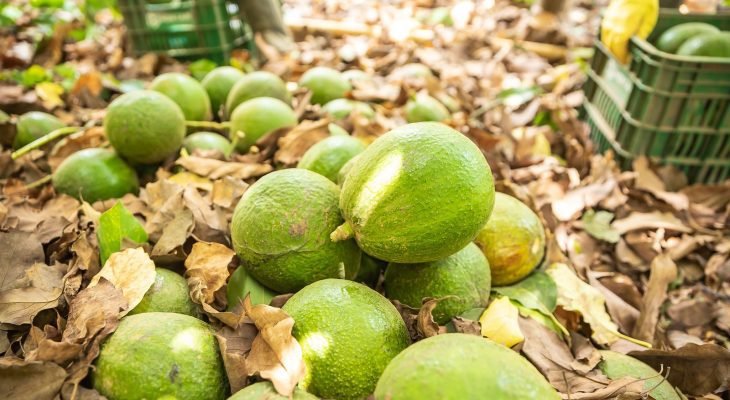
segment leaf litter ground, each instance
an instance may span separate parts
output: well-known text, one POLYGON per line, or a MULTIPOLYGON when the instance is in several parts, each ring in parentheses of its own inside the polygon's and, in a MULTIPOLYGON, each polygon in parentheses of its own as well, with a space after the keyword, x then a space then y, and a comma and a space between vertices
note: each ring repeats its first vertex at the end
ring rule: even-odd
MULTIPOLYGON (((0 244, 0 389, 13 398, 100 398, 85 379, 102 343, 152 284, 150 269, 155 263, 186 275, 193 300, 200 304, 216 331, 233 392, 256 376, 272 380, 280 392, 289 392, 302 375, 301 349, 291 335, 292 319, 279 309, 287 296, 274 299, 275 307, 245 303, 226 311, 225 284, 237 261, 230 247, 228 223, 237 201, 251 183, 276 168, 294 166, 308 148, 335 129, 369 141, 404 122, 403 107, 410 96, 424 92, 443 102, 453 112, 448 124, 467 135, 483 150, 497 179, 497 190, 516 196, 540 214, 550 238, 543 272, 511 287, 495 289, 488 313, 476 309, 439 328, 429 316, 439 299, 427 300, 421 309, 399 308, 415 340, 448 331, 481 334, 512 345, 533 363, 567 399, 639 398, 643 384, 624 379, 611 381, 597 369, 600 347, 628 353, 652 366, 688 396, 715 400, 730 380, 730 183, 690 186, 678 171, 637 158, 631 171, 619 171, 611 155, 597 155, 576 110, 582 102, 583 64, 580 48, 590 46, 597 27, 599 5, 578 2, 560 22, 533 16, 526 4, 501 1, 484 2, 416 1, 369 4, 291 0, 284 2, 286 20, 297 40, 297 50, 281 56, 258 40, 265 62, 260 67, 294 82, 313 65, 362 70, 373 76, 370 83, 356 83, 351 98, 374 103, 375 120, 352 116, 333 127, 304 91, 294 92, 300 125, 269 134, 256 144, 259 151, 225 160, 215 153, 184 155, 146 173, 140 195, 91 204, 55 194, 49 185, 35 184, 74 151, 107 143, 100 125, 111 97, 169 71, 200 73, 201 64, 186 65, 152 54, 136 58, 124 54, 125 33, 118 20, 105 10, 95 15, 95 35, 84 40, 69 39, 79 20, 52 25, 45 42, 38 42, 38 11, 11 1, 22 13, 15 32, 0 39, 2 67, 10 71, 0 84, 0 109, 14 116, 32 110, 51 111, 69 124, 88 129, 13 161, 8 150, 0 152, 0 244), (427 65, 439 78, 411 78, 400 75, 397 68, 415 61, 427 65), (448 6, 451 24, 437 24, 427 17, 448 6), (114 267, 122 264, 134 266, 134 272, 114 267)), ((13 119, 0 118, 0 143, 8 147, 14 134, 13 119)), ((250 55, 238 51, 232 63, 246 68, 250 55)))

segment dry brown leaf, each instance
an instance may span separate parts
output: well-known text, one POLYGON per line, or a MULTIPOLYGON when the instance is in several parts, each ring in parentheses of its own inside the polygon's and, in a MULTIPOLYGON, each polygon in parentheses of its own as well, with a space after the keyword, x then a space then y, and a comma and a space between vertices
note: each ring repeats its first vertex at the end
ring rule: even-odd
POLYGON ((14 358, 6 357, 0 359, 0 391, 5 399, 22 400, 52 400, 56 398, 67 375, 66 371, 56 364, 49 362, 29 362, 14 358))
POLYGON ((218 243, 198 242, 193 245, 191 252, 185 261, 186 272, 191 298, 200 304, 208 304, 213 303, 215 292, 224 286, 229 275, 228 266, 235 256, 235 252, 227 247, 218 243))
POLYGON ((25 270, 35 263, 43 262, 45 258, 42 244, 31 234, 19 232, 0 232, 0 241, 3 245, 3 251, 0 252, 0 285, 0 293, 5 290, 14 286, 16 281, 25 274, 25 270))
POLYGON ((127 302, 128 308, 120 315, 124 316, 141 302, 144 296, 153 284, 156 276, 154 263, 141 247, 133 249, 128 249, 112 254, 98 274, 94 276, 88 286, 88 288, 94 287, 102 277, 109 281, 118 289, 122 291, 123 295, 127 302))
POLYGON ((632 212, 628 217, 613 221, 611 227, 616 230, 621 234, 637 230, 650 229, 664 229, 687 233, 692 232, 692 229, 687 226, 679 219, 674 215, 670 213, 663 213, 659 211, 655 211, 650 213, 632 212))
POLYGON ((54 171, 66 157, 82 149, 88 148, 99 147, 107 140, 104 131, 103 127, 94 127, 86 129, 67 137, 60 141, 54 146, 49 155, 48 160, 49 165, 54 171))
POLYGON ((292 330, 294 323, 294 319, 280 309, 262 304, 252 306, 248 295, 244 300, 244 308, 247 314, 255 324, 259 331, 252 344, 251 351, 246 360, 249 374, 259 373, 262 377, 271 381, 278 392, 284 396, 291 396, 297 384, 305 376, 305 367, 303 359, 301 346, 292 335, 292 330))
POLYGON ((596 205, 606 197, 611 194, 616 185, 615 180, 609 179, 602 182, 592 184, 572 190, 566 193, 564 197, 552 203, 552 209, 555 216, 561 221, 569 221, 573 219, 578 215, 587 207, 592 207, 596 205))
POLYGON ((194 225, 193 215, 191 211, 187 209, 183 209, 176 213, 175 217, 164 227, 161 235, 155 244, 151 252, 152 256, 166 255, 184 244, 192 232, 194 225))
POLYGON ((66 383, 73 386, 72 394, 78 389, 78 384, 87 376, 90 366, 99 354, 101 344, 105 338, 115 331, 121 317, 129 308, 123 292, 106 279, 102 277, 95 286, 85 288, 73 299, 69 307, 69 317, 62 338, 64 342, 80 344, 84 349, 79 359, 68 368, 69 376, 66 383))
POLYGON ((730 351, 724 347, 713 344, 688 344, 676 350, 650 350, 629 353, 629 355, 638 359, 648 364, 657 370, 669 370, 668 381, 686 394, 699 396, 713 392, 722 387, 727 388, 730 381, 730 351))
POLYGON ((598 274, 592 271, 588 271, 587 275, 590 285, 594 287, 600 291, 604 297, 606 302, 606 306, 613 321, 617 323, 623 332, 632 332, 639 316, 639 310, 626 302, 622 298, 602 284, 600 280, 596 278, 598 274))
POLYGON ((211 204, 210 201, 203 198, 195 188, 191 187, 187 187, 183 193, 183 199, 186 207, 192 211, 195 221, 195 226, 192 234, 199 240, 204 241, 223 243, 228 243, 227 237, 229 230, 228 218, 225 211, 221 208, 211 204))
POLYGON ((592 393, 608 385, 610 381, 599 370, 591 369, 587 372, 583 372, 585 368, 574 369, 574 366, 578 366, 582 363, 574 357, 569 346, 553 331, 533 319, 520 317, 519 325, 525 339, 521 349, 525 355, 559 392, 575 395, 579 393, 592 393))
POLYGON ((214 181, 211 196, 213 204, 226 208, 230 208, 236 205, 238 201, 249 186, 243 181, 229 177, 225 177, 221 179, 214 181))
POLYGON ((632 334, 638 338, 649 342, 653 342, 661 306, 667 298, 667 293, 668 285, 677 278, 677 268, 675 264, 667 254, 661 254, 652 261, 650 275, 646 290, 643 297, 639 316, 632 334))
POLYGON ((657 174, 652 171, 649 165, 649 160, 645 157, 638 157, 633 163, 633 167, 636 173, 635 187, 647 191, 659 199, 669 204, 678 211, 682 211, 687 209, 689 205, 689 199, 685 194, 681 193, 667 191, 666 185, 657 174))
POLYGON ((419 334, 426 338, 438 335, 440 332, 439 324, 434 321, 432 313, 433 310, 442 299, 430 299, 424 302, 418 312, 417 319, 417 327, 419 334))
POLYGON ((24 271, 24 275, 11 282, 12 284, 0 293, 0 322, 17 325, 30 324, 35 316, 42 310, 56 307, 63 292, 63 277, 67 267, 63 265, 49 266, 41 263, 37 263, 24 271))
POLYGON ((274 160, 279 163, 289 166, 295 165, 306 151, 313 145, 319 141, 329 136, 328 124, 332 121, 326 118, 315 121, 311 121, 307 120, 303 121, 297 126, 293 128, 284 136, 279 141, 279 149, 274 156, 274 160))
POLYGON ((201 176, 207 177, 211 179, 220 179, 227 176, 240 179, 248 179, 261 176, 273 170, 271 166, 267 164, 230 162, 193 156, 179 158, 176 163, 189 171, 201 176))
POLYGON ((249 374, 245 356, 250 352, 254 338, 258 335, 258 331, 253 323, 248 323, 242 323, 236 327, 224 326, 216 332, 216 337, 218 341, 229 383, 231 389, 231 393, 235 393, 246 386, 249 374))

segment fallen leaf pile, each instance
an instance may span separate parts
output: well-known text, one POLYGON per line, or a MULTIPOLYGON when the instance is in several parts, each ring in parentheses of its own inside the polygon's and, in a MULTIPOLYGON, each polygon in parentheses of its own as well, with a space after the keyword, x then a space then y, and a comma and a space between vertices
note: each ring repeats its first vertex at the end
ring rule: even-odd
POLYGON ((250 183, 277 168, 294 166, 309 147, 336 130, 369 141, 405 122, 403 104, 418 93, 426 93, 444 103, 452 113, 447 123, 480 146, 494 173, 498 190, 515 196, 536 211, 546 227, 548 242, 543 269, 515 285, 493 289, 491 305, 456 318, 444 327, 434 323, 430 313, 440 299, 428 299, 420 310, 398 306, 415 340, 452 331, 485 336, 524 354, 566 399, 642 398, 642 384, 628 379, 610 380, 598 369, 601 348, 630 354, 654 367, 687 396, 710 400, 728 387, 730 375, 730 183, 689 185, 681 172, 637 157, 631 170, 620 171, 611 153, 597 154, 577 110, 583 101, 584 47, 590 47, 598 25, 600 3, 577 1, 561 21, 538 19, 523 1, 446 1, 354 2, 289 0, 284 3, 285 19, 297 41, 297 50, 282 56, 258 39, 263 68, 295 83, 307 69, 321 64, 341 70, 360 69, 372 76, 372 82, 356 82, 349 98, 370 102, 377 113, 373 121, 354 114, 335 126, 301 89, 293 94, 300 125, 274 132, 257 141, 254 152, 224 160, 217 154, 185 154, 145 173, 140 194, 89 204, 54 192, 49 184, 34 185, 76 150, 107 144, 101 124, 108 101, 128 85, 142 84, 163 71, 186 71, 188 65, 154 55, 132 58, 124 53, 124 28, 106 12, 96 16, 101 36, 80 41, 63 40, 70 26, 57 25, 42 52, 28 39, 33 23, 21 24, 23 34, 0 38, 0 66, 11 68, 73 66, 80 74, 66 91, 58 74, 39 85, 23 85, 3 77, 0 83, 0 109, 12 114, 43 109, 84 130, 13 161, 7 148, 15 132, 12 121, 0 120, 0 227, 0 392, 13 399, 102 398, 85 380, 103 342, 152 285, 155 265, 169 268, 186 277, 191 295, 215 330, 233 393, 256 379, 270 379, 280 393, 289 394, 305 374, 301 348, 291 334, 294 320, 277 307, 246 302, 228 312, 225 285, 238 262, 231 245, 229 224, 233 210, 250 183), (403 77, 398 68, 415 61, 429 67, 437 77, 422 79, 403 77), (434 12, 446 8, 450 23, 434 22, 434 12))

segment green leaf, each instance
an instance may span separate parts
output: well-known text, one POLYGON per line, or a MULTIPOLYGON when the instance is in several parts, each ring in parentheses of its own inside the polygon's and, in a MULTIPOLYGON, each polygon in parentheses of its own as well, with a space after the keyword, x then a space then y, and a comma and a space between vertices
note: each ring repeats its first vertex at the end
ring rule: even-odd
POLYGON ((557 287, 554 281, 545 273, 541 271, 535 271, 526 278, 515 284, 509 286, 493 287, 492 291, 508 297, 513 300, 520 302, 523 306, 549 314, 555 309, 557 302, 557 287))
POLYGON ((517 302, 526 308, 534 310, 542 314, 561 328, 561 331, 567 334, 567 330, 559 323, 552 313, 557 304, 557 286, 551 277, 542 271, 535 271, 525 279, 513 285, 492 288, 492 292, 508 297, 512 300, 517 302))
POLYGON ((20 74, 20 83, 24 86, 29 88, 34 86, 39 83, 53 80, 52 79, 52 74, 47 70, 40 65, 34 64, 20 74))
POLYGON ((523 317, 530 318, 540 323, 546 327, 550 329, 559 335, 563 334, 560 324, 555 323, 553 318, 551 318, 540 312, 523 306, 518 302, 514 301, 512 303, 517 307, 520 313, 523 317))
POLYGON ((207 74, 218 66, 215 62, 207 59, 201 59, 192 63, 188 66, 188 70, 193 77, 199 81, 203 79, 207 74))
POLYGON ((136 243, 144 243, 148 241, 148 236, 140 222, 123 206, 121 202, 117 202, 113 207, 101 214, 99 221, 99 228, 97 233, 101 256, 101 263, 103 266, 110 255, 121 250, 123 242, 126 238, 136 243))
POLYGON ((614 217, 613 213, 605 211, 600 211, 596 212, 593 210, 589 210, 584 213, 581 219, 582 224, 585 231, 596 239, 603 240, 610 243, 617 243, 620 238, 619 232, 613 229, 610 224, 614 217))
POLYGON ((349 136, 349 133, 343 128, 336 124, 332 123, 331 123, 329 124, 328 125, 328 130, 331 136, 349 136))
POLYGON ((144 89, 145 82, 141 80, 135 79, 131 79, 127 80, 119 82, 119 87, 122 93, 127 93, 144 89))
POLYGON ((239 266, 237 270, 232 275, 229 281, 227 289, 228 309, 230 311, 234 309, 237 305, 245 299, 246 295, 250 295, 250 300, 252 305, 264 304, 268 305, 277 294, 273 291, 265 287, 248 274, 243 266, 239 266))
POLYGON ((505 89, 498 93, 496 97, 504 104, 511 107, 518 107, 530 101, 543 91, 539 86, 531 86, 529 87, 524 87, 505 89))

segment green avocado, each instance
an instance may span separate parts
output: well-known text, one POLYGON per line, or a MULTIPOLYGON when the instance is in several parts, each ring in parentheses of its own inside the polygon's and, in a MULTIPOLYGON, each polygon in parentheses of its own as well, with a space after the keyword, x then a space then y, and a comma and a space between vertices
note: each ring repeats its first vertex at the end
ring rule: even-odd
POLYGON ((410 123, 428 121, 440 122, 449 118, 450 114, 447 108, 437 100, 426 94, 418 94, 416 97, 408 101, 405 107, 405 114, 406 120, 410 123))
POLYGON ((335 99, 342 98, 352 89, 350 82, 338 71, 325 67, 314 67, 303 74, 299 81, 299 85, 307 88, 312 92, 311 103, 316 104, 323 105, 335 99))
POLYGON ((381 136, 359 155, 343 184, 339 207, 346 222, 331 235, 334 241, 354 236, 362 250, 369 255, 389 262, 412 263, 435 261, 446 257, 460 250, 474 239, 489 217, 494 203, 494 186, 491 171, 480 149, 464 135, 440 123, 422 122, 399 127, 381 136))
POLYGON ((438 261, 415 264, 405 264, 389 263, 385 273, 385 292, 387 297, 392 300, 396 300, 411 307, 418 308, 422 305, 422 300, 426 298, 443 298, 432 312, 435 321, 442 326, 454 317, 470 309, 480 307, 486 307, 489 301, 491 285, 491 276, 488 261, 481 251, 474 243, 469 243, 466 247, 454 254, 438 261))
POLYGON ((226 399, 228 384, 217 341, 211 328, 204 322, 191 316, 175 313, 151 312, 128 316, 122 319, 115 332, 104 343, 91 373, 95 390, 110 400, 174 398, 181 399, 216 400, 226 399))
POLYGON ((101 200, 120 198, 129 193, 136 194, 139 190, 139 184, 136 172, 119 157, 113 150, 98 148, 88 148, 76 152, 65 159, 58 167, 52 176, 52 183, 56 191, 92 203, 101 200))
POLYGON ((232 150, 232 146, 229 140, 221 135, 213 132, 204 132, 198 132, 188 135, 183 142, 183 147, 190 153, 192 153, 196 150, 215 150, 227 157, 229 157, 232 150))
POLYGON ((119 155, 132 162, 143 164, 156 164, 177 153, 182 145, 186 132, 185 117, 180 107, 166 96, 158 92, 146 90, 141 90, 124 94, 118 97, 108 106, 106 115, 104 119, 104 129, 110 142, 119 155))
POLYGON ((271 382, 267 381, 263 381, 247 386, 234 394, 227 400, 317 400, 317 397, 299 388, 296 388, 292 396, 288 397, 280 395, 275 389, 271 382))
POLYGON ((279 99, 267 97, 257 97, 246 101, 237 106, 231 116, 230 133, 234 135, 241 131, 244 135, 243 138, 238 141, 236 146, 236 150, 241 153, 245 153, 259 139, 265 135, 275 130, 286 127, 291 127, 297 125, 297 116, 290 106, 279 99))
POLYGON ((619 379, 627 376, 637 379, 645 379, 643 388, 648 391, 647 395, 656 400, 679 400, 683 398, 677 392, 657 371, 639 360, 624 354, 606 350, 601 350, 602 361, 597 365, 605 375, 610 379, 619 379))
POLYGON ((388 300, 373 290, 359 283, 338 279, 325 279, 306 286, 287 301, 282 309, 294 319, 293 335, 301 345, 307 373, 300 385, 309 392, 326 399, 363 399, 372 393, 382 372, 391 360, 409 345, 410 339, 404 322, 397 310, 388 300))
POLYGON ((388 263, 369 256, 369 255, 363 253, 362 256, 360 268, 357 275, 354 279, 356 281, 364 284, 372 288, 376 287, 382 271, 384 270, 388 263))
POLYGON ((243 195, 233 214, 231 225, 231 234, 233 246, 248 272, 258 281, 269 288, 280 293, 292 293, 313 282, 327 278, 353 278, 359 269, 361 253, 354 240, 332 242, 328 234, 343 222, 338 207, 339 188, 324 177, 311 171, 296 168, 275 171, 258 180, 243 195))
POLYGON ((687 56, 715 57, 720 58, 730 58, 730 32, 720 32, 716 33, 711 33, 701 34, 693 37, 684 42, 677 52, 678 55, 687 56))
POLYGON ((698 22, 690 22, 688 23, 678 24, 664 31, 656 42, 656 46, 659 50, 670 53, 676 53, 683 43, 689 39, 698 35, 708 33, 714 33, 719 32, 718 28, 710 24, 698 22))
POLYGON ((227 96, 225 107, 225 114, 230 116, 238 105, 248 100, 259 97, 266 97, 275 98, 280 100, 288 105, 291 101, 291 95, 287 89, 286 84, 280 77, 272 73, 264 71, 256 71, 246 75, 235 84, 227 96))
POLYGON ((354 100, 339 98, 341 99, 336 99, 329 102, 323 106, 323 111, 335 119, 343 119, 349 116, 351 113, 356 112, 360 115, 368 119, 373 119, 375 115, 374 110, 366 103, 354 100))
POLYGON ((331 136, 322 140, 311 147, 305 152, 297 166, 299 168, 307 169, 319 174, 336 183, 338 174, 342 167, 351 159, 363 151, 366 147, 362 141, 351 136, 331 136))
POLYGON ((150 85, 150 89, 161 93, 167 96, 181 107, 186 120, 195 121, 210 120, 212 115, 211 108, 211 103, 206 90, 198 81, 187 75, 180 73, 165 73, 155 78, 150 85))
POLYGON ((470 399, 515 400, 521 399, 557 400, 561 398, 558 394, 535 367, 518 353, 504 346, 482 337, 458 333, 448 333, 434 336, 418 342, 406 349, 393 359, 383 373, 377 384, 374 395, 375 400, 459 400, 470 399))
POLYGON ((53 115, 47 113, 34 111, 23 114, 19 117, 16 126, 16 135, 12 147, 16 150, 55 130, 65 127, 65 124, 53 115))
POLYGON ((342 186, 346 177, 358 158, 359 158, 359 154, 357 154, 349 160, 342 166, 338 172, 337 177, 337 183, 341 188, 342 186))
POLYGON ((189 291, 186 279, 180 275, 172 271, 162 268, 155 268, 156 276, 153 284, 144 296, 142 300, 135 308, 130 311, 128 315, 152 312, 168 312, 189 315, 197 318, 200 314, 199 307, 192 300, 189 295, 189 291))
POLYGON ((201 82, 202 86, 206 91, 210 100, 212 111, 214 116, 218 116, 221 108, 225 105, 228 96, 235 84, 245 76, 244 72, 236 68, 229 66, 224 66, 213 69, 205 76, 201 82))

